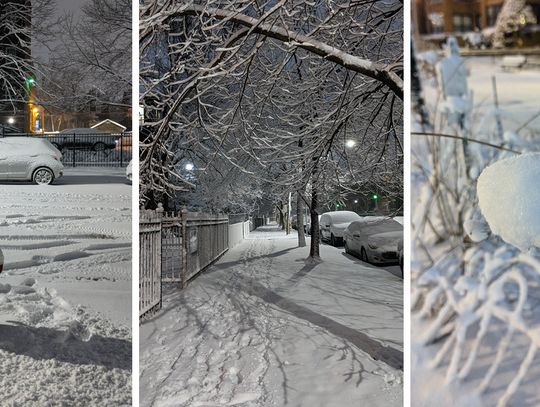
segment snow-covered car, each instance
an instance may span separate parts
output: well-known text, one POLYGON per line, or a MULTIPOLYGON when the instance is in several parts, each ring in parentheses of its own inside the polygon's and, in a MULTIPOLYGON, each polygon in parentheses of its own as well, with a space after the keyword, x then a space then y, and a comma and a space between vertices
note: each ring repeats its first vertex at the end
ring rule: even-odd
POLYGON ((132 181, 132 172, 133 174, 132 167, 132 161, 130 161, 126 169, 126 178, 130 181, 132 181))
POLYGON ((404 275, 404 264, 403 245, 403 236, 399 239, 397 247, 398 261, 400 266, 402 279, 404 275))
POLYGON ((101 132, 94 129, 82 128, 77 128, 73 129, 67 129, 62 131, 58 134, 50 136, 50 140, 53 145, 60 150, 68 149, 71 150, 83 150, 102 151, 115 149, 118 144, 119 137, 114 136, 109 133, 101 132))
POLYGON ((359 257, 364 262, 380 264, 398 263, 398 242, 403 239, 403 226, 399 223, 391 218, 379 217, 366 217, 362 219, 351 223, 344 232, 345 252, 359 257))
POLYGON ((37 184, 44 185, 51 184, 56 179, 62 176, 64 167, 61 162, 62 154, 47 140, 42 138, 26 137, 5 137, 0 139, 0 180, 7 181, 25 180, 32 181, 37 184))
POLYGON ((331 245, 335 246, 343 243, 343 234, 345 230, 351 222, 362 219, 357 213, 349 211, 334 211, 322 214, 319 220, 319 224, 321 235, 321 240, 330 242, 331 245))

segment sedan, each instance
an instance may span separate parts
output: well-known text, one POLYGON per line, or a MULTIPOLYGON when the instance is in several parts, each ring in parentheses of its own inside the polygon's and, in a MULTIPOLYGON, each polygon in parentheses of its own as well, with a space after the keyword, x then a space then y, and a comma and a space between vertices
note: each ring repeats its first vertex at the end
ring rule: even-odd
POLYGON ((62 154, 48 141, 42 138, 24 137, 6 137, 0 139, 0 180, 9 181, 23 180, 32 181, 37 184, 42 185, 47 185, 52 183, 56 179, 62 176, 64 167, 61 162, 62 154))
POLYGON ((366 217, 361 220, 353 222, 348 226, 344 233, 345 252, 359 257, 363 261, 368 263, 383 264, 398 264, 399 260, 398 247, 399 241, 403 239, 403 226, 398 222, 390 218, 382 217, 366 217))
POLYGON ((348 211, 334 211, 330 212, 327 212, 320 216, 320 225, 321 240, 325 241, 329 241, 331 245, 335 246, 343 243, 343 234, 345 230, 351 222, 361 219, 359 215, 354 212, 348 211))

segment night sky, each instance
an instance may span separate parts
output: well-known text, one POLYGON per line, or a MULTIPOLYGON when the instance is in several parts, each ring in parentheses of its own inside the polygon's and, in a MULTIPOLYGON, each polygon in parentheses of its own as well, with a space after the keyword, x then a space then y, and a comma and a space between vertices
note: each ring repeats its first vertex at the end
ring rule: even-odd
MULTIPOLYGON (((56 14, 51 18, 55 19, 62 16, 67 13, 72 13, 76 19, 81 13, 81 6, 85 4, 89 0, 55 0, 56 4, 56 14)), ((42 60, 48 60, 47 56, 48 50, 44 47, 39 44, 34 44, 33 52, 35 56, 42 60)))

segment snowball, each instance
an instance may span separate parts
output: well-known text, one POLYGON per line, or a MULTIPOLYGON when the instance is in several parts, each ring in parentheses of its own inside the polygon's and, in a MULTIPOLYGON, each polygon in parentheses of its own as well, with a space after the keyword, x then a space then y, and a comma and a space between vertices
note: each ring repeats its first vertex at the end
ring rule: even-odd
POLYGON ((533 247, 540 247, 540 153, 529 153, 496 162, 483 170, 478 180, 477 191, 480 208, 492 231, 507 242, 523 250, 527 250, 533 247))

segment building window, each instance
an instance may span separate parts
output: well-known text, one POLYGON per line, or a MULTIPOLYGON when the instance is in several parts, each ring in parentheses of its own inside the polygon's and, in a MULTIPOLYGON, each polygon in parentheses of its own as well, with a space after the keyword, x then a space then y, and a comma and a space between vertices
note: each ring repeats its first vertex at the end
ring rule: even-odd
POLYGON ((470 15, 466 15, 454 14, 453 17, 453 28, 455 32, 463 32, 472 31, 473 27, 473 20, 471 16, 470 15))
POLYGON ((444 18, 442 14, 443 13, 433 12, 428 15, 428 19, 431 24, 431 32, 434 33, 439 33, 443 32, 444 18))
POLYGON ((463 31, 472 31, 472 19, 470 15, 464 15, 463 18, 462 23, 463 21, 462 30, 463 31))
POLYGON ((502 7, 502 3, 498 5, 492 5, 487 7, 487 25, 491 27, 495 25, 498 15, 502 7))

